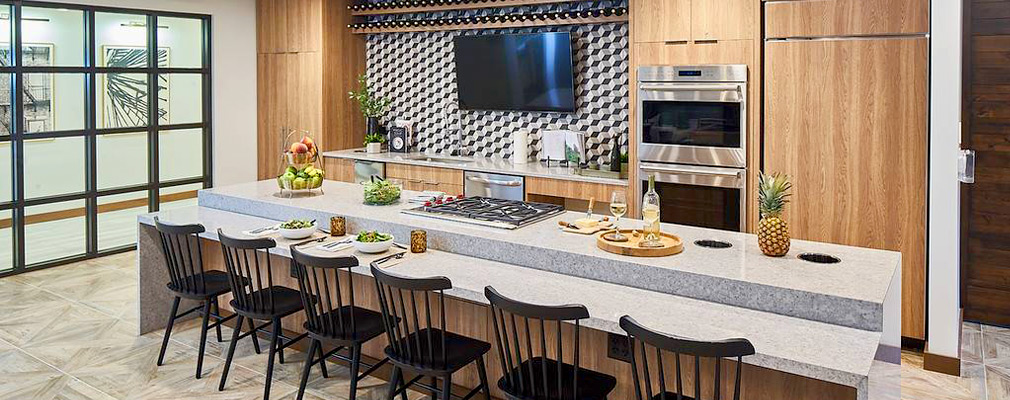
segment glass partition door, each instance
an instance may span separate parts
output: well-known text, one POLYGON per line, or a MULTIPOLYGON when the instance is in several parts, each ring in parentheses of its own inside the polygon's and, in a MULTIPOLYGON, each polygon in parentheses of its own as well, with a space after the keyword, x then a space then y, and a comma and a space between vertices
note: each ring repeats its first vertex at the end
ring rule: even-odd
POLYGON ((132 249, 136 243, 136 216, 161 209, 195 204, 196 190, 211 186, 210 16, 41 2, 0 0, 0 277, 132 249))

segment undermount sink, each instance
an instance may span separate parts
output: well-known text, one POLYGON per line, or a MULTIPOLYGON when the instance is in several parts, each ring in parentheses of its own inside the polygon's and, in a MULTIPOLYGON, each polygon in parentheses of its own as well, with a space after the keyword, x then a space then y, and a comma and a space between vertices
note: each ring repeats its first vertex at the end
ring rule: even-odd
POLYGON ((420 155, 418 156, 405 157, 405 159, 420 161, 439 163, 450 164, 466 164, 471 163, 475 160, 463 158, 447 157, 420 155))

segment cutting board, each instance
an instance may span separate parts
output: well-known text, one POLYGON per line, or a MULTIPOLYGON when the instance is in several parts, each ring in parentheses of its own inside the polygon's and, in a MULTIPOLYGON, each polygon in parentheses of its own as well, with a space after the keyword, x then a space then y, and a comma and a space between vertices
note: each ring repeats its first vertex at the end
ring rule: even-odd
POLYGON ((630 256, 645 257, 657 257, 677 254, 683 252, 683 241, 677 236, 672 234, 660 232, 660 237, 663 247, 651 248, 640 247, 639 242, 645 237, 640 232, 637 237, 632 234, 633 230, 627 229, 623 229, 619 231, 629 238, 627 241, 621 242, 610 241, 603 238, 608 232, 602 232, 596 235, 598 248, 612 253, 630 256))
POLYGON ((568 233, 574 233, 578 234, 589 235, 594 234, 601 231, 608 230, 613 226, 613 221, 601 221, 598 225, 591 227, 581 228, 561 227, 561 231, 568 233))

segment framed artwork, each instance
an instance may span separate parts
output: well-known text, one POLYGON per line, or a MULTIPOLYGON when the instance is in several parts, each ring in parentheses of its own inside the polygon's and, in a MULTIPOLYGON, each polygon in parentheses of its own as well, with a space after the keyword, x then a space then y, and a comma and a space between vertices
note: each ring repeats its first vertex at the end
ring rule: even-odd
MULTIPOLYGON (((99 106, 102 110, 103 128, 137 127, 147 126, 148 93, 146 75, 139 71, 135 73, 108 73, 100 90, 101 96, 99 106), (143 74, 142 78, 136 74, 143 74)), ((101 52, 104 67, 141 68, 146 67, 147 47, 104 45, 101 52)), ((159 74, 158 79, 158 124, 169 124, 169 105, 170 91, 168 74, 159 74)), ((158 67, 169 67, 169 48, 163 47, 157 49, 158 67)))
MULTIPOLYGON (((54 86, 54 74, 37 73, 24 75, 23 89, 25 133, 32 133, 52 131, 57 129, 54 118, 55 113, 53 100, 54 86)), ((54 58, 54 45, 46 43, 23 43, 22 48, 22 65, 27 66, 52 66, 54 58)), ((0 96, 0 134, 10 135, 12 131, 11 120, 13 99, 5 96, 0 96)), ((0 43, 0 64, 7 66, 13 66, 11 47, 9 43, 0 43)), ((0 79, 0 93, 12 93, 10 79, 0 79)))

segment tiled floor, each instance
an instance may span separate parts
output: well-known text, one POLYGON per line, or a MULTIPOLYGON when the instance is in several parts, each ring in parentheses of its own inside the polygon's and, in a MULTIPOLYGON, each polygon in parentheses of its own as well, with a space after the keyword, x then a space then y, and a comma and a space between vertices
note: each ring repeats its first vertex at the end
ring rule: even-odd
MULTIPOLYGON (((0 399, 252 399, 261 397, 267 354, 256 355, 250 341, 245 339, 237 350, 226 391, 216 391, 227 343, 219 343, 210 333, 204 365, 203 379, 194 379, 199 332, 197 320, 178 324, 172 336, 164 367, 157 367, 155 363, 162 339, 161 331, 137 337, 135 301, 137 294, 135 256, 133 252, 0 279, 0 378, 0 399)), ((307 390, 306 399, 346 399, 348 392, 347 370, 334 364, 330 366, 330 379, 323 379, 315 368, 307 390)), ((294 399, 298 382, 304 353, 288 351, 286 363, 275 368, 271 399, 294 399)), ((384 399, 385 382, 375 378, 368 378, 359 383, 359 399, 384 399)), ((226 339, 230 337, 230 329, 223 332, 226 339)))
MULTIPOLYGON (((227 388, 223 393, 216 390, 226 346, 209 335, 203 380, 193 379, 199 336, 196 320, 180 323, 173 334, 164 366, 157 368, 155 364, 162 336, 159 332, 137 337, 135 253, 131 252, 66 266, 0 279, 0 399, 253 399, 261 396, 267 355, 255 355, 248 339, 237 349, 227 388)), ((901 367, 876 362, 873 375, 884 379, 870 380, 871 400, 1010 400, 1010 329, 964 324, 962 378, 923 371, 921 354, 904 352, 901 367), (901 375, 900 389, 892 386, 896 380, 887 378, 901 375)), ((332 364, 330 379, 323 379, 314 368, 305 399, 345 399, 347 395, 347 370, 332 364)), ((300 372, 302 353, 290 351, 287 363, 276 367, 271 399, 294 399, 300 372)), ((384 399, 384 381, 369 377, 361 383, 358 399, 384 399)), ((412 398, 424 397, 413 392, 412 398)), ((225 337, 231 337, 226 327, 225 337)))

